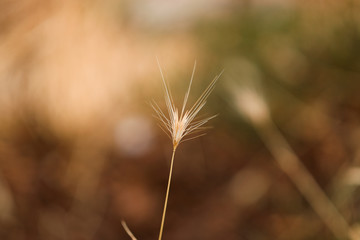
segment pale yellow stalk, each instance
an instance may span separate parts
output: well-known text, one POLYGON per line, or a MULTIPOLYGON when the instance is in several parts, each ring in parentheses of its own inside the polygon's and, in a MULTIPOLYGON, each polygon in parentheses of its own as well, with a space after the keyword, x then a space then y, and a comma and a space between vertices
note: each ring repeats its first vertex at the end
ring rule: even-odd
POLYGON ((209 85, 190 109, 186 110, 186 107, 189 96, 192 83, 196 67, 196 63, 195 62, 189 86, 184 98, 183 104, 180 111, 175 107, 171 92, 163 75, 159 62, 158 62, 162 78, 165 95, 165 101, 167 108, 167 115, 163 112, 156 102, 153 102, 152 106, 156 113, 156 117, 160 120, 160 128, 172 139, 173 149, 169 174, 166 194, 161 223, 159 237, 158 239, 161 240, 163 232, 164 225, 167 207, 173 168, 175 152, 180 142, 192 139, 201 135, 194 136, 186 139, 185 137, 195 133, 206 123, 215 116, 208 117, 200 120, 195 120, 195 118, 200 111, 206 104, 206 100, 214 88, 217 81, 221 74, 215 77, 209 85))
POLYGON ((173 150, 170 169, 168 180, 168 183, 167 188, 165 200, 163 211, 162 219, 160 228, 159 239, 160 240, 162 239, 162 236, 164 224, 166 212, 167 207, 168 199, 170 188, 171 181, 173 168, 174 158, 176 149, 174 148, 173 150))

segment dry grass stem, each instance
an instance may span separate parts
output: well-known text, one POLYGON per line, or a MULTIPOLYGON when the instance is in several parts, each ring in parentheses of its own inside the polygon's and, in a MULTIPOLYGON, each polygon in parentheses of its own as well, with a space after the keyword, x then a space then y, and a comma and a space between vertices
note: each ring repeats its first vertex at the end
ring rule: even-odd
POLYGON ((232 85, 231 92, 233 93, 237 110, 245 116, 253 125, 269 150, 281 168, 287 175, 320 218, 333 234, 339 239, 349 239, 356 240, 357 238, 352 237, 350 233, 350 228, 347 222, 329 198, 306 168, 290 146, 285 138, 272 121, 268 107, 262 95, 254 89, 245 89, 237 88, 232 85))
POLYGON ((338 239, 348 239, 357 240, 350 236, 350 228, 347 222, 322 189, 300 160, 282 135, 272 123, 267 126, 262 128, 258 128, 258 131, 264 142, 278 163, 280 167, 289 177, 298 189, 301 194, 306 198, 310 205, 320 218, 338 239))
POLYGON ((175 149, 174 148, 172 155, 171 164, 169 174, 167 188, 165 200, 163 211, 162 219, 160 229, 159 236, 159 240, 163 239, 162 238, 163 229, 165 220, 167 206, 169 194, 171 181, 172 177, 173 167, 175 153, 175 149))
POLYGON ((128 227, 125 221, 123 220, 122 219, 121 223, 123 227, 126 232, 130 237, 132 240, 137 240, 133 234, 128 227))
POLYGON ((152 106, 155 111, 157 120, 159 119, 161 128, 169 137, 172 141, 173 149, 169 174, 166 194, 162 217, 159 236, 159 240, 163 239, 162 238, 168 200, 170 189, 175 153, 180 142, 186 141, 204 135, 204 134, 199 133, 205 128, 202 126, 217 115, 200 119, 195 119, 198 114, 206 104, 206 100, 213 90, 217 81, 221 75, 216 76, 196 101, 193 106, 186 110, 187 105, 193 80, 196 67, 196 62, 195 62, 188 88, 185 94, 182 106, 180 111, 175 105, 173 99, 169 86, 164 77, 164 76, 158 60, 158 63, 162 79, 165 96, 165 101, 167 109, 167 115, 163 112, 157 103, 153 100, 152 106))

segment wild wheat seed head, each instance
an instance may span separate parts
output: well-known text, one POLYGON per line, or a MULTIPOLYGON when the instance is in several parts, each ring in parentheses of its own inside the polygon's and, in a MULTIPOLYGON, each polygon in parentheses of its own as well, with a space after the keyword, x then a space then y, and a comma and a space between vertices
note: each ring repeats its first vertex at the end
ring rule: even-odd
POLYGON ((196 67, 196 62, 195 62, 191 78, 188 89, 185 95, 181 111, 175 106, 170 89, 163 75, 159 62, 158 62, 162 79, 164 90, 164 95, 168 114, 166 115, 161 109, 155 101, 153 101, 152 106, 156 113, 156 117, 160 120, 160 126, 163 131, 169 136, 172 141, 173 145, 173 149, 175 150, 181 141, 189 140, 203 135, 205 134, 198 135, 185 139, 185 137, 194 134, 203 129, 202 126, 206 123, 212 118, 216 117, 216 115, 199 120, 195 120, 195 118, 200 111, 205 105, 208 97, 214 88, 217 81, 222 73, 216 76, 209 85, 200 96, 197 100, 192 107, 186 110, 186 107, 189 96, 192 83, 196 67))

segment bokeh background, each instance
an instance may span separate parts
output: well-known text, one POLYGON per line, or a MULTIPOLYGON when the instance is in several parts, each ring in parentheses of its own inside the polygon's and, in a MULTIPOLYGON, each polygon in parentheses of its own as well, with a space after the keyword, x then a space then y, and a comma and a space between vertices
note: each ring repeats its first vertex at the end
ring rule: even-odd
POLYGON ((279 164, 275 151, 286 141, 292 153, 325 192, 349 225, 349 231, 356 229, 360 220, 360 93, 360 2, 356 0, 320 0, 308 1, 286 0, 127 0, 80 0, 76 1, 44 0, 13 1, 0 0, 0 240, 100 240, 130 239, 120 224, 123 218, 138 240, 157 239, 161 218, 172 148, 171 142, 158 126, 149 103, 153 98, 164 108, 160 73, 156 61, 158 57, 177 103, 182 102, 195 60, 197 65, 190 101, 194 102, 215 75, 224 72, 202 113, 206 115, 219 114, 211 123, 206 136, 181 144, 177 152, 163 240, 188 240, 294 240, 337 239, 279 164), (274 134, 283 138, 279 145, 271 141, 274 134), (265 126, 271 126, 272 132, 267 132, 265 126))

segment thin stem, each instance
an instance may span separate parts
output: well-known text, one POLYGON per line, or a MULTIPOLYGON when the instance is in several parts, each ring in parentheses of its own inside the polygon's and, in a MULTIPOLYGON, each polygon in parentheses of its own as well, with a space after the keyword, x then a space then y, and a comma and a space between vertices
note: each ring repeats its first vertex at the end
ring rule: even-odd
POLYGON ((171 180, 172 176, 173 167, 174 159, 176 148, 173 149, 173 150, 170 169, 168 180, 166 195, 165 200, 163 211, 162 219, 161 224, 159 236, 159 240, 163 239, 162 238, 162 236, 164 224, 166 213, 167 206, 169 193, 170 189, 171 180))
POLYGON ((350 228, 347 222, 321 188, 297 156, 281 133, 277 129, 275 125, 271 122, 266 126, 257 128, 261 137, 263 138, 264 142, 278 163, 280 167, 288 176, 296 186, 300 192, 308 201, 314 210, 326 225, 338 239, 356 239, 350 236, 350 228))
POLYGON ((132 240, 137 240, 133 234, 128 227, 125 221, 122 220, 121 223, 124 229, 129 236, 132 240))

